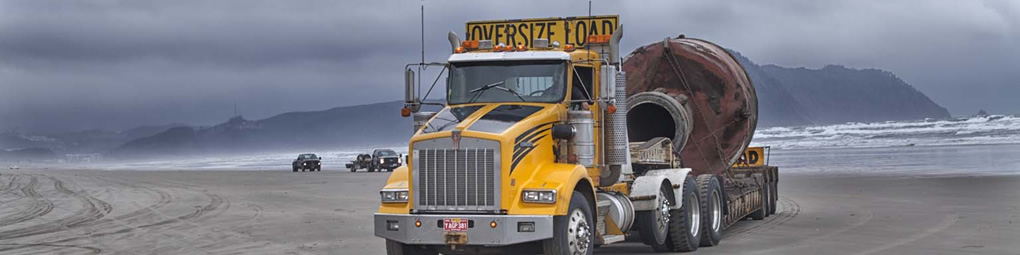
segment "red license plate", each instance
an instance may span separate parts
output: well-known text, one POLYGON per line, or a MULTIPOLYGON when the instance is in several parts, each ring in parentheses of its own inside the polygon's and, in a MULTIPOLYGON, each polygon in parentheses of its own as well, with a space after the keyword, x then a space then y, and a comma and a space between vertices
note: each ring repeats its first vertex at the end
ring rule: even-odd
POLYGON ((444 231, 467 231, 468 229, 468 221, 467 219, 447 218, 448 219, 444 219, 444 231))

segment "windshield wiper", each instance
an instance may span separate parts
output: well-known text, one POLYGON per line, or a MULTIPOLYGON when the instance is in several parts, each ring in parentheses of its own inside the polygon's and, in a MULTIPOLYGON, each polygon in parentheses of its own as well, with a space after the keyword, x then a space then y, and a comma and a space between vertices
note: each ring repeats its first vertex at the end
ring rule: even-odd
POLYGON ((504 81, 501 81, 493 83, 468 91, 473 94, 475 95, 469 100, 469 104, 474 102, 487 90, 500 85, 504 84, 504 81))
POLYGON ((476 93, 468 103, 472 103, 476 101, 484 92, 490 89, 494 88, 511 93, 518 97, 522 102, 527 102, 519 93, 514 90, 499 86, 505 83, 504 81, 500 81, 493 83, 468 91, 471 93, 476 93))

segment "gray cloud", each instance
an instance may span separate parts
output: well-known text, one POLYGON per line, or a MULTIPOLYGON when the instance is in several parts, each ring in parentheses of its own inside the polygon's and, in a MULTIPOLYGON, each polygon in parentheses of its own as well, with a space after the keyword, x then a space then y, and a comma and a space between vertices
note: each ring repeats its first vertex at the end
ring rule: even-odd
MULTIPOLYGON (((401 98, 402 65, 419 60, 419 1, 212 1, 190 0, 164 1, 78 1, 0 0, 0 129, 50 132, 96 128, 121 129, 137 125, 169 123, 214 124, 230 116, 235 102, 247 118, 260 118, 287 111, 320 109, 401 98)), ((970 114, 982 108, 1001 113, 1020 113, 1020 106, 1011 95, 1020 94, 1020 71, 1020 4, 1014 1, 765 1, 594 1, 594 14, 619 14, 627 29, 624 50, 682 33, 707 39, 737 50, 761 63, 817 68, 827 64, 881 68, 893 72, 957 114, 970 114)), ((587 15, 587 1, 506 1, 481 3, 473 1, 427 1, 426 6, 427 61, 442 61, 448 52, 445 31, 462 32, 466 20, 587 15)))

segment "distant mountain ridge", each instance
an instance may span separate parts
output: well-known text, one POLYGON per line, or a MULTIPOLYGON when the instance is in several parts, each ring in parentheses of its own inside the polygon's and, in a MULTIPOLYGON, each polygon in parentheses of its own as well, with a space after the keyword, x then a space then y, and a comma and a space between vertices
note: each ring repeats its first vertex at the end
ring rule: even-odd
POLYGON ((342 146, 355 146, 403 143, 409 139, 412 128, 410 119, 401 117, 399 113, 404 104, 400 101, 333 108, 321 111, 295 112, 283 113, 263 120, 247 120, 240 116, 234 117, 224 123, 210 127, 176 127, 155 135, 134 140, 126 143, 113 151, 115 156, 170 156, 191 154, 280 150, 336 149, 342 146))
POLYGON ((829 65, 820 69, 790 68, 773 65, 760 66, 738 53, 730 51, 747 71, 758 93, 759 109, 759 126, 765 127, 837 124, 849 122, 875 122, 895 120, 912 120, 930 118, 942 119, 951 117, 947 109, 938 105, 925 95, 890 72, 877 69, 852 69, 837 65, 829 65))
MULTIPOLYGON (((236 116, 221 124, 208 127, 173 125, 141 127, 120 132, 112 132, 96 130, 44 136, 23 134, 14 132, 0 133, 0 149, 47 148, 59 153, 83 153, 92 152, 107 153, 114 157, 186 155, 208 153, 230 153, 254 151, 334 149, 343 147, 390 145, 406 143, 410 136, 412 127, 411 119, 398 116, 403 104, 399 100, 372 104, 340 107, 319 111, 289 112, 258 120, 249 120, 236 116)), ((838 124, 849 122, 875 122, 893 120, 939 119, 950 117, 948 111, 890 72, 876 69, 854 69, 833 65, 819 69, 789 68, 772 65, 759 65, 736 52, 731 52, 744 67, 755 86, 759 103, 759 127, 794 126, 838 124)))

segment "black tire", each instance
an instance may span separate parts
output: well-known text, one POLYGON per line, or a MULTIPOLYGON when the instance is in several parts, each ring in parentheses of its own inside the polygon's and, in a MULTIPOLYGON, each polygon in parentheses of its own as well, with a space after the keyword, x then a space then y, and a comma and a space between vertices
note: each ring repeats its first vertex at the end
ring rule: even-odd
POLYGON ((642 242, 653 247, 657 252, 663 249, 668 250, 666 239, 668 235, 669 229, 668 223, 672 217, 663 217, 667 213, 663 213, 663 205, 668 209, 664 211, 669 212, 668 207, 673 205, 673 195, 671 187, 666 183, 661 184, 659 193, 655 201, 656 208, 649 211, 641 211, 636 213, 636 222, 642 242), (660 224, 659 220, 666 221, 660 224))
POLYGON ((770 210, 769 214, 774 214, 777 212, 778 190, 778 182, 774 181, 770 183, 771 189, 772 198, 769 202, 770 206, 770 210))
POLYGON ((750 214, 750 217, 754 220, 763 220, 766 218, 768 209, 766 206, 767 205, 765 192, 766 192, 764 185, 759 191, 759 198, 761 201, 762 206, 757 210, 756 210, 750 214))
POLYGON ((389 168, 388 167, 387 172, 393 172, 394 168, 389 168))
POLYGON ((375 172, 375 170, 374 166, 369 166, 368 168, 368 172, 375 172))
POLYGON ((352 172, 356 172, 357 167, 356 169, 356 167, 351 167, 350 170, 352 172))
POLYGON ((702 232, 701 228, 705 225, 695 224, 695 221, 700 221, 701 215, 700 199, 697 182, 693 176, 688 176, 685 180, 682 190, 684 204, 680 209, 674 210, 671 213, 669 232, 667 238, 667 245, 669 251, 686 252, 696 251, 698 248, 702 232))
POLYGON ((292 167, 293 172, 298 172, 298 168, 296 167, 292 167))
POLYGON ((720 242, 722 238, 721 234, 723 227, 725 199, 723 195, 721 185, 718 178, 711 174, 703 174, 697 176, 696 180, 699 191, 699 200, 702 212, 702 228, 700 245, 706 247, 711 247, 716 245, 720 242))
POLYGON ((762 187, 763 189, 762 194, 762 198, 763 210, 766 217, 772 214, 772 207, 771 209, 772 203, 771 204, 772 197, 771 184, 769 183, 765 183, 762 187))
POLYGON ((315 171, 317 172, 321 172, 321 167, 316 167, 315 171))
POLYGON ((569 237, 574 236, 578 233, 578 229, 584 229, 588 233, 586 249, 584 254, 591 255, 595 247, 595 236, 596 226, 594 222, 594 215, 588 200, 581 192, 574 191, 571 196, 567 214, 563 216, 554 216, 553 238, 543 241, 543 253, 548 255, 557 254, 575 254, 570 250, 573 245, 569 237), (571 228, 570 226, 572 219, 575 215, 575 210, 584 216, 584 227, 581 226, 578 220, 578 228, 571 228))
POLYGON ((430 249, 426 247, 420 246, 407 245, 402 243, 390 240, 386 240, 386 254, 389 255, 438 255, 438 252, 433 249, 430 249))

